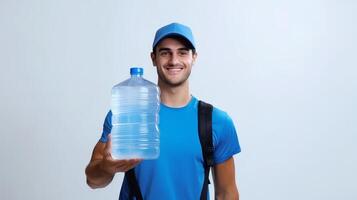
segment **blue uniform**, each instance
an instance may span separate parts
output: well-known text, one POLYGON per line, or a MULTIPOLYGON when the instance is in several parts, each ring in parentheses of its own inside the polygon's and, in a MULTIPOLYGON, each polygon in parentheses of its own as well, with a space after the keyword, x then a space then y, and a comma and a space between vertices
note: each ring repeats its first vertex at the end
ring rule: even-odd
MULTIPOLYGON (((160 106, 159 120, 160 140, 160 155, 158 159, 152 160, 143 160, 135 169, 135 171, 143 198, 149 200, 165 199, 176 200, 196 200, 200 198, 204 177, 203 157, 198 132, 198 100, 193 96, 190 101, 185 107, 177 108, 172 108, 162 104, 160 106)), ((235 154, 240 152, 240 147, 233 122, 227 113, 214 107, 212 115, 213 142, 214 148, 214 162, 217 164, 224 162, 235 154)), ((107 136, 111 130, 111 112, 109 112, 104 123, 102 136, 100 141, 107 142, 107 136)), ((119 199, 124 200, 128 199, 128 181, 124 179, 121 190, 119 199)))

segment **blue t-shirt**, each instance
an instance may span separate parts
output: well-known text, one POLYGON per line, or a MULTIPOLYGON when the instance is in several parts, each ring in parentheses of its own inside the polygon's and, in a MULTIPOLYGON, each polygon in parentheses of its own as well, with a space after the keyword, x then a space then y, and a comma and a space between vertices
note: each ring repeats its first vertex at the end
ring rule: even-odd
MULTIPOLYGON (((135 169, 136 176, 144 199, 151 200, 163 199, 178 200, 196 200, 200 198, 204 177, 203 157, 198 132, 198 100, 193 96, 190 101, 186 106, 179 108, 172 108, 162 104, 160 106, 159 118, 160 142, 160 155, 158 159, 152 160, 143 160, 135 169)), ((212 115, 213 142, 214 148, 214 160, 215 164, 223 163, 241 150, 233 122, 227 113, 214 107, 212 115)), ((104 122, 103 131, 100 141, 107 142, 107 136, 111 131, 111 112, 109 111, 104 122)), ((128 182, 124 179, 121 190, 119 200, 129 199, 128 182)))

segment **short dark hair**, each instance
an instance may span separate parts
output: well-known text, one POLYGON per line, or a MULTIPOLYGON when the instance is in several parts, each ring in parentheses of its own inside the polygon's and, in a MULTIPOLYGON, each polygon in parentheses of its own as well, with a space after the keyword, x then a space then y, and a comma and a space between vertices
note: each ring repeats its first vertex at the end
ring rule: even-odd
POLYGON ((183 43, 185 47, 193 51, 191 52, 194 54, 196 53, 196 49, 193 46, 190 41, 189 41, 185 38, 181 36, 177 35, 169 35, 169 36, 162 38, 153 48, 153 53, 157 52, 156 51, 156 47, 157 49, 158 43, 159 45, 161 41, 167 38, 171 38, 172 39, 178 40, 183 43))

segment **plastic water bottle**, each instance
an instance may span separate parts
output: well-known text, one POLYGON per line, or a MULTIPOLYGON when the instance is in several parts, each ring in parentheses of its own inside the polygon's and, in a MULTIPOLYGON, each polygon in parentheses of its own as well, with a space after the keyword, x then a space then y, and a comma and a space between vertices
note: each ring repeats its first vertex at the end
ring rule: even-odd
POLYGON ((111 133, 112 147, 112 157, 116 159, 128 159, 132 158, 153 159, 158 158, 160 151, 158 120, 160 103, 160 92, 157 85, 143 78, 143 68, 130 68, 131 78, 128 79, 116 85, 112 89, 111 107, 112 115, 112 129, 111 133))

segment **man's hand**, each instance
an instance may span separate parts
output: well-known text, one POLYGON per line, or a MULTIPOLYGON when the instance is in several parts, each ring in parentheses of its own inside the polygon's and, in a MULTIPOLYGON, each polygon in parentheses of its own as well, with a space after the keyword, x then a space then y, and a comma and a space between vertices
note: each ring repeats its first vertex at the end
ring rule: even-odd
POLYGON ((92 188, 100 188, 104 187, 110 183, 117 172, 125 172, 131 169, 140 163, 143 159, 125 159, 121 160, 113 159, 111 155, 111 138, 109 133, 108 137, 108 141, 106 143, 98 142, 94 148, 91 160, 85 170, 87 178, 87 184, 92 188))
POLYGON ((105 147, 104 152, 104 157, 101 163, 100 164, 100 168, 104 171, 109 174, 113 174, 113 175, 118 172, 125 172, 131 169, 137 165, 143 160, 141 159, 125 159, 121 160, 113 159, 111 155, 111 135, 108 135, 108 140, 105 147))

